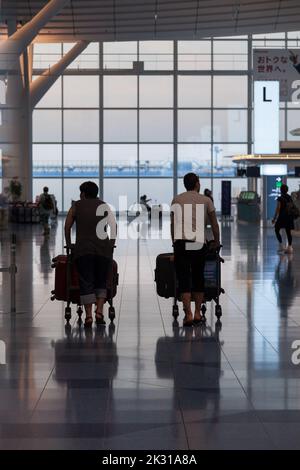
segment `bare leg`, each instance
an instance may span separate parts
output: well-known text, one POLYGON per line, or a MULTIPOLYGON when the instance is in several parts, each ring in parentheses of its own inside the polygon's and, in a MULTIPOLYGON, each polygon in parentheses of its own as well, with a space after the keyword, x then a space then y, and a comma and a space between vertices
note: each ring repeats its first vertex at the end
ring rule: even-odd
POLYGON ((194 292, 193 295, 194 295, 195 303, 195 307, 194 320, 197 321, 201 319, 202 315, 201 310, 201 306, 203 302, 204 297, 204 293, 194 292))
POLYGON ((97 324, 105 324, 104 318, 103 311, 104 304, 106 300, 106 298, 102 297, 97 297, 96 300, 96 320, 97 324))
POLYGON ((97 305, 96 311, 97 315, 103 315, 103 310, 104 304, 106 299, 101 297, 96 299, 96 307, 97 305))
POLYGON ((85 325, 90 326, 92 325, 92 308, 93 304, 86 304, 84 305, 86 316, 85 321, 85 325))
POLYGON ((185 321, 188 322, 192 322, 193 320, 193 315, 191 309, 191 293, 183 293, 182 296, 183 307, 185 312, 185 321))

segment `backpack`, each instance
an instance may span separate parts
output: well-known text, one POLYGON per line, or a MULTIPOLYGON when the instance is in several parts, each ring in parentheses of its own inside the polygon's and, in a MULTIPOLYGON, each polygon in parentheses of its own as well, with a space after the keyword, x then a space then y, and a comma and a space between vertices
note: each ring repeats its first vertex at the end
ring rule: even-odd
POLYGON ((300 212, 296 205, 294 203, 292 199, 290 199, 286 204, 286 211, 288 216, 292 219, 296 219, 300 217, 300 212))
POLYGON ((49 211, 53 210, 53 202, 51 196, 48 194, 44 194, 42 205, 42 206, 45 210, 49 211))

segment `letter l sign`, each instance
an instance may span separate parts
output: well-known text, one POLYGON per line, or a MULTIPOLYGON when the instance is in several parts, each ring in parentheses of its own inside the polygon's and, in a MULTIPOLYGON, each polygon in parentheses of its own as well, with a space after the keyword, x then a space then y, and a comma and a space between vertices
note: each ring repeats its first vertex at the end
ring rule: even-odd
POLYGON ((263 101, 265 102, 269 102, 273 101, 271 99, 267 99, 266 96, 266 87, 263 87, 263 101))

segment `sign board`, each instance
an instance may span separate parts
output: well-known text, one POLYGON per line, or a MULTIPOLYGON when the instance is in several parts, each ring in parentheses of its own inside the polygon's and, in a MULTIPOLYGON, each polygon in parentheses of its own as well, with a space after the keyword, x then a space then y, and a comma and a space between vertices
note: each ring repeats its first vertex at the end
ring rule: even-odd
POLYGON ((280 101, 300 101, 300 49, 255 49, 253 52, 253 78, 255 81, 260 80, 275 80, 280 82, 280 101))
POLYGON ((254 84, 254 154, 275 154, 279 153, 279 81, 256 81, 254 84))

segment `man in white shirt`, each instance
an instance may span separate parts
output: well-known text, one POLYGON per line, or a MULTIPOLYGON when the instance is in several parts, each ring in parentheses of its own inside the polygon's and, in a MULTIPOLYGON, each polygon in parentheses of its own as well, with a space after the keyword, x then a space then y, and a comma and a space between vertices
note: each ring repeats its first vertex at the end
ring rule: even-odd
POLYGON ((193 173, 189 173, 184 176, 184 185, 187 191, 178 195, 172 200, 171 215, 171 233, 174 249, 174 257, 176 274, 179 292, 181 296, 185 313, 184 326, 191 326, 202 321, 201 307, 204 297, 204 286, 205 248, 205 227, 209 221, 212 229, 214 240, 213 247, 217 248, 220 243, 219 228, 214 205, 211 199, 205 196, 200 194, 200 184, 199 177, 193 173), (195 302, 195 307, 194 316, 191 308, 191 303, 192 295, 195 302))

